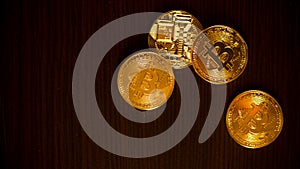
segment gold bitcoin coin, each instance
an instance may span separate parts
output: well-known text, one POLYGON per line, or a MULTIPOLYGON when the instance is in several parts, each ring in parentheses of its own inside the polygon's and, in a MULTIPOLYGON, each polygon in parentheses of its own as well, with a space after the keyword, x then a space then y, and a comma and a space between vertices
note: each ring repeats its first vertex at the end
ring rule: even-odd
POLYGON ((174 86, 174 78, 166 72, 162 70, 154 68, 149 68, 151 69, 147 69, 143 70, 134 77, 131 82, 129 86, 129 98, 131 102, 132 105, 137 108, 143 110, 148 110, 156 108, 164 104, 168 99, 172 93, 174 86))
POLYGON ((230 135, 236 142, 242 146, 253 149, 263 147, 270 144, 277 138, 280 133, 282 129, 283 123, 283 115, 282 110, 279 104, 273 97, 266 93, 261 91, 255 90, 251 90, 242 93, 235 98, 230 105, 227 112, 226 119, 226 124, 228 131, 230 135))
POLYGON ((192 48, 195 53, 193 56, 192 61, 193 66, 197 74, 202 78, 208 82, 215 84, 223 84, 228 83, 236 79, 241 75, 245 68, 248 60, 248 54, 247 44, 238 32, 231 28, 226 26, 221 25, 217 25, 208 28, 202 31, 197 38, 194 43, 192 48))
POLYGON ((148 43, 150 48, 155 48, 162 56, 171 61, 173 68, 177 69, 181 69, 191 65, 192 61, 191 61, 193 53, 191 46, 193 45, 194 41, 197 36, 201 31, 203 29, 201 24, 194 16, 187 12, 180 10, 172 10, 161 15, 154 23, 149 33, 148 39, 148 43))
POLYGON ((161 56, 156 53, 147 51, 138 52, 128 57, 128 58, 121 66, 118 73, 118 89, 120 94, 127 103, 136 108, 143 110, 149 110, 154 109, 164 104, 168 99, 171 95, 175 84, 175 80, 173 72, 172 67, 169 61, 165 59, 161 56))

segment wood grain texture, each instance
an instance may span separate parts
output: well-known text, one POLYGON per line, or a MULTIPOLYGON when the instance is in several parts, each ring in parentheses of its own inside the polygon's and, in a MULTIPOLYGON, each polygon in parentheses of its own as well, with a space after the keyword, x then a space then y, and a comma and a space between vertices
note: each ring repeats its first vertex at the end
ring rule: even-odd
MULTIPOLYGON (((260 1, 220 0, 192 0, 188 1, 178 0, 169 1, 157 0, 148 1, 134 0, 126 1, 114 0, 100 1, 59 0, 47 1, 43 0, 29 1, 21 1, 1 2, 1 74, 2 75, 0 105, 1 117, 1 152, 3 160, 0 168, 11 169, 103 169, 192 169, 196 168, 219 169, 283 168, 288 169, 299 168, 300 151, 299 140, 300 121, 299 100, 299 34, 299 13, 296 1, 288 0, 275 1, 269 0, 260 1), (139 12, 165 12, 172 9, 180 9, 188 11, 198 18, 204 27, 220 24, 227 25, 236 29, 246 40, 249 50, 249 62, 243 75, 232 83, 228 84, 226 109, 236 95, 246 90, 257 89, 265 91, 274 96, 281 105, 284 112, 284 124, 282 132, 275 142, 268 146, 257 150, 246 149, 234 142, 227 132, 224 114, 217 129, 207 142, 201 144, 197 140, 209 109, 210 93, 210 85, 197 77, 201 98, 200 109, 196 123, 186 138, 179 144, 172 149, 158 156, 141 159, 126 158, 114 155, 97 146, 86 134, 81 127, 74 110, 72 99, 72 75, 75 63, 81 48, 92 34, 104 25, 113 20, 126 15, 139 12)), ((168 102, 166 112, 156 121, 146 124, 137 124, 126 119, 117 112, 112 104, 110 93, 110 83, 111 77, 116 67, 125 57, 134 52, 147 47, 147 35, 139 35, 129 38, 115 45, 106 56, 99 68, 96 81, 96 92, 99 104, 107 121, 118 131, 127 135, 137 137, 146 137, 155 135, 164 131, 174 122, 178 114, 180 99, 180 93, 177 86, 174 93, 168 102), (109 98, 103 101, 102 97, 109 98)))

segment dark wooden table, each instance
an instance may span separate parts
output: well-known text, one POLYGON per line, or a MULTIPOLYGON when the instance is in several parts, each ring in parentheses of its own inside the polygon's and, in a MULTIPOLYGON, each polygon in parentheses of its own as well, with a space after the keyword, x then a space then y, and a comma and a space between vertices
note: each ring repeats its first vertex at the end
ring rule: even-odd
MULTIPOLYGON (((300 168, 300 146, 299 133, 300 129, 299 90, 299 44, 300 17, 296 0, 284 0, 278 1, 266 0, 262 1, 220 0, 175 0, 171 1, 161 0, 144 1, 140 0, 126 1, 115 0, 81 1, 76 0, 30 1, 1 2, 1 95, 0 105, 1 119, 1 135, 0 139, 2 159, 1 168, 6 169, 50 169, 54 168, 71 169, 138 169, 153 168, 157 169, 226 168, 230 169, 261 168, 282 168, 286 169, 295 168, 300 168), (140 159, 121 157, 110 153, 102 149, 89 138, 82 128, 74 110, 72 98, 72 75, 76 60, 81 49, 85 43, 94 32, 109 22, 126 15, 139 12, 165 12, 173 9, 180 9, 188 11, 198 18, 204 27, 220 24, 227 25, 239 31, 246 41, 249 49, 249 62, 244 73, 238 79, 227 86, 227 97, 226 108, 235 96, 246 90, 255 89, 266 91, 275 97, 282 107, 284 115, 284 124, 282 132, 275 142, 264 148, 253 150, 241 147, 229 136, 226 127, 224 114, 217 129, 209 139, 203 144, 198 144, 198 137, 205 121, 208 108, 210 85, 195 75, 199 86, 201 98, 199 114, 195 124, 190 132, 180 143, 170 150, 157 156, 140 159)), ((180 98, 180 93, 177 85, 172 96, 168 102, 166 110, 163 115, 153 122, 145 124, 135 123, 126 119, 118 113, 112 103, 110 92, 110 81, 115 68, 125 57, 134 52, 147 47, 147 35, 143 34, 128 38, 115 45, 107 54, 99 68, 96 81, 96 94, 104 116, 109 124, 121 133, 134 137, 147 137, 156 135, 166 130, 175 120, 178 114, 180 98)))

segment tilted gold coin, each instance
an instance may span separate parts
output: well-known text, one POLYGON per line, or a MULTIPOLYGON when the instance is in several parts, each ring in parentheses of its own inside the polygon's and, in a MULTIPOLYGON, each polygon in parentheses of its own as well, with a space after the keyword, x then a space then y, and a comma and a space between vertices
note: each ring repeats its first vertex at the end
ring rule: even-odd
POLYGON ((136 75, 135 76, 132 80, 129 86, 129 98, 131 102, 132 105, 137 108, 143 110, 147 110, 159 107, 165 103, 172 93, 174 86, 174 79, 170 74, 165 71, 158 69, 154 68, 151 68, 143 70, 141 72, 136 75))
POLYGON ((227 112, 226 119, 226 124, 228 131, 230 135, 236 142, 242 146, 253 149, 263 147, 270 144, 277 138, 280 133, 282 129, 283 123, 283 115, 282 110, 280 106, 276 100, 271 96, 263 91, 255 90, 251 90, 242 93, 235 98, 230 105, 227 112))
POLYGON ((246 43, 239 33, 235 30, 227 26, 220 25, 216 25, 206 29, 201 32, 195 41, 192 48, 196 55, 193 55, 192 62, 194 68, 197 74, 202 78, 208 82, 215 84, 223 84, 228 83, 236 79, 241 75, 245 68, 248 60, 248 51, 246 43))
POLYGON ((154 109, 164 104, 168 99, 171 95, 174 88, 175 80, 173 72, 172 67, 169 61, 165 59, 156 53, 147 51, 138 52, 128 57, 128 59, 122 63, 118 73, 118 87, 120 94, 127 103, 136 108, 143 110, 149 110, 154 109))
POLYGON ((171 61, 173 68, 177 69, 181 69, 191 65, 191 61, 193 53, 191 49, 195 39, 202 29, 203 29, 201 24, 194 16, 187 12, 180 10, 173 10, 163 14, 156 20, 151 28, 148 38, 148 43, 150 48, 155 48, 163 56, 171 61))

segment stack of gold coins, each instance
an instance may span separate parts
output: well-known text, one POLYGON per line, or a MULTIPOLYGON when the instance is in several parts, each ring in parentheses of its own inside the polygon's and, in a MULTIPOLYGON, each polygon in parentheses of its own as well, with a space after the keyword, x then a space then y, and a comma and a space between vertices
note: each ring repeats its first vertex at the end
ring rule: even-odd
MULTIPOLYGON (((165 13, 158 17, 154 22, 149 32, 148 39, 148 43, 151 51, 138 52, 130 56, 121 66, 118 76, 118 87, 121 95, 127 103, 140 110, 151 110, 162 106, 170 97, 173 91, 175 80, 172 68, 177 69, 183 69, 192 65, 196 73, 204 80, 212 84, 219 85, 223 85, 231 82, 237 79, 241 76, 245 69, 248 61, 248 48, 246 42, 238 32, 232 28, 224 25, 217 25, 209 27, 203 30, 202 24, 190 13, 180 10, 173 10, 165 13)), ((267 145, 274 141, 282 130, 283 118, 281 107, 273 97, 262 91, 254 90, 250 90, 239 95, 233 100, 228 109, 226 117, 226 123, 229 134, 238 144, 248 148, 259 148, 267 145)))

